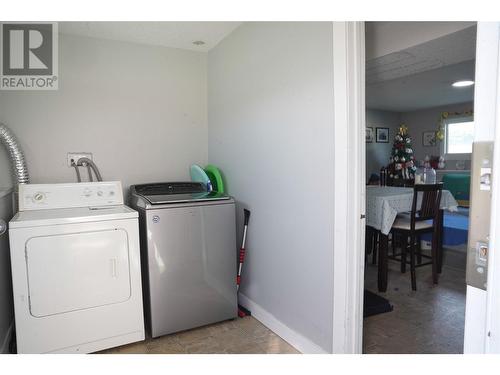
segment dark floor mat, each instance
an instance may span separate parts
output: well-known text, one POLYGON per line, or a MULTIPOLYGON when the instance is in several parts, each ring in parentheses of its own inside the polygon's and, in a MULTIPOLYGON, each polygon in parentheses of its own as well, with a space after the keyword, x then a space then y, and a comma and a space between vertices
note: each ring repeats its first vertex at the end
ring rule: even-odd
POLYGON ((382 297, 367 290, 364 290, 364 302, 363 317, 367 317, 388 312, 392 311, 393 307, 388 300, 382 297))

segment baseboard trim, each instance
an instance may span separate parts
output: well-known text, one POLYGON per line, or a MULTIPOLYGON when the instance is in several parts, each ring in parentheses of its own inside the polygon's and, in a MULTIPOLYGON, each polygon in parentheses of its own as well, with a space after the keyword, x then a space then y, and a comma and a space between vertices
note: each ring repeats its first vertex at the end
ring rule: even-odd
POLYGON ((251 311, 252 316, 263 324, 300 352, 306 354, 327 354, 329 353, 313 342, 284 324, 273 315, 256 303, 241 293, 239 295, 239 303, 246 308, 251 311))
POLYGON ((8 354, 9 352, 9 345, 13 331, 13 327, 14 321, 12 321, 8 329, 4 338, 4 340, 1 347, 0 348, 0 353, 3 354, 8 354))

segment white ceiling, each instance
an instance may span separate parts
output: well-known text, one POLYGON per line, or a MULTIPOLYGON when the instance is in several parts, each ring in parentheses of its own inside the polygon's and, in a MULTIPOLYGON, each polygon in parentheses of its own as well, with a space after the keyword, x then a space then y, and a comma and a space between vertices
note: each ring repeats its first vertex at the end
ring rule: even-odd
POLYGON ((239 26, 242 22, 59 22, 59 32, 65 34, 75 35, 138 43, 206 52, 217 45, 217 44, 239 26), (206 43, 202 45, 194 45, 193 42, 201 40, 206 43))
POLYGON ((389 80, 438 68, 459 63, 465 61, 473 60, 475 57, 475 47, 476 27, 471 27, 466 29, 399 51, 366 61, 366 80, 368 84, 389 80))
POLYGON ((366 38, 366 55, 367 59, 371 59, 379 57, 430 41, 474 26, 478 23, 474 22, 455 22, 447 21, 443 22, 415 21, 410 22, 406 21, 391 21, 379 22, 365 22, 366 38))
POLYGON ((465 62, 427 71, 367 86, 366 95, 366 104, 368 108, 385 110, 399 112, 405 112, 445 105, 472 101, 474 96, 474 86, 457 88, 451 86, 452 83, 459 80, 474 79, 474 70, 475 60, 465 62))
POLYGON ((475 27, 468 28, 397 52, 366 61, 366 80, 367 84, 366 101, 368 108, 403 112, 444 105, 465 102, 473 100, 473 87, 463 88, 452 88, 450 84, 457 80, 470 79, 474 80, 474 66, 476 31, 475 27))

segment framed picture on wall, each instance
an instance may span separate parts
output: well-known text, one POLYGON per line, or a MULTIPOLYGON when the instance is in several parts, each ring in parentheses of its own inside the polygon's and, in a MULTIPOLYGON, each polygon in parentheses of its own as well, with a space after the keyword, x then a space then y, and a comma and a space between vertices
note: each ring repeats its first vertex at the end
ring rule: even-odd
POLYGON ((427 147, 431 147, 436 145, 436 139, 435 132, 433 131, 424 131, 422 137, 423 146, 427 147))
POLYGON ((376 142, 379 143, 388 143, 389 141, 389 128, 383 128, 377 127, 376 130, 376 142))
POLYGON ((365 139, 367 143, 372 143, 374 140, 374 132, 373 127, 366 127, 365 139))

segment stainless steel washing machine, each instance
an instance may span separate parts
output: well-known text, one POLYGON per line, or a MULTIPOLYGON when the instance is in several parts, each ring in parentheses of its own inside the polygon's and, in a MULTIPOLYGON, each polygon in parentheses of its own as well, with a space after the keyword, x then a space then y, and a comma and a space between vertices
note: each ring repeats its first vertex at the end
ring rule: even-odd
POLYGON ((235 205, 233 199, 226 195, 215 193, 207 193, 203 184, 192 182, 175 182, 132 185, 130 192, 130 205, 139 212, 141 241, 141 257, 143 278, 146 325, 151 336, 156 337, 205 325, 237 317, 236 262, 235 205))

